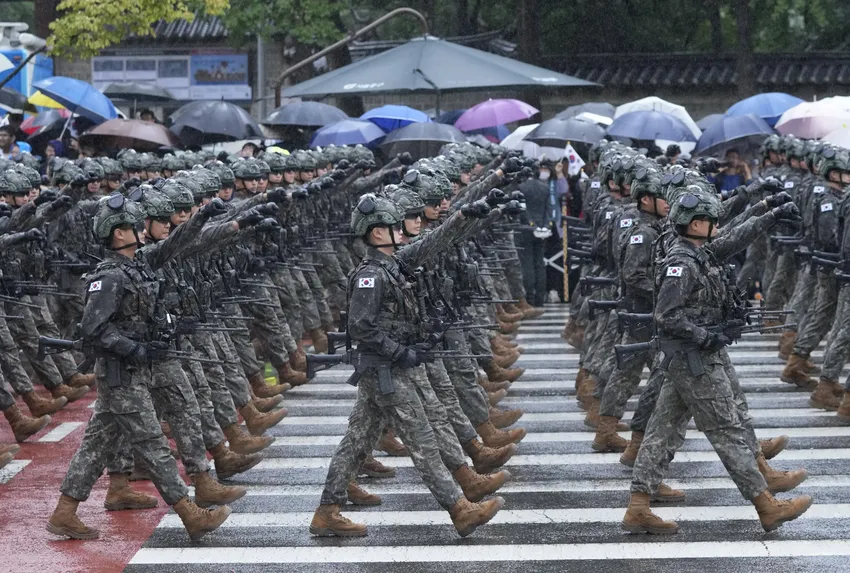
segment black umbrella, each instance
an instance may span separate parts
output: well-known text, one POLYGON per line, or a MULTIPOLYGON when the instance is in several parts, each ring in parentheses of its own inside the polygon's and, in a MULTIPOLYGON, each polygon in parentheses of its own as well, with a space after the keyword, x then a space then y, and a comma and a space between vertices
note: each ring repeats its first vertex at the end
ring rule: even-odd
POLYGON ((580 142, 594 144, 605 137, 605 130, 594 123, 573 118, 567 119, 554 118, 543 122, 523 139, 530 141, 544 147, 563 147, 569 142, 580 142))
POLYGON ((168 102, 176 99, 168 90, 149 83, 123 82, 116 82, 108 84, 102 93, 111 99, 115 99, 127 101, 160 102, 168 102))
POLYGON ((441 147, 447 143, 468 141, 466 136, 454 126, 437 123, 411 123, 402 128, 393 131, 386 136, 380 146, 390 158, 407 151, 416 159, 438 155, 441 147))
POLYGON ((34 155, 42 155, 47 145, 50 140, 59 139, 66 127, 67 119, 60 117, 47 124, 43 125, 34 133, 27 138, 26 142, 30 144, 34 155))
POLYGON ((612 104, 605 102, 589 102, 578 105, 571 106, 556 115, 555 118, 562 119, 568 119, 584 113, 591 113, 609 118, 613 118, 615 113, 616 108, 612 104))
POLYGON ((338 108, 321 102, 304 101, 292 103, 279 107, 272 112, 261 122, 265 125, 285 125, 309 127, 321 127, 349 118, 347 114, 338 108))
POLYGON ((198 147, 204 144, 247 139, 256 139, 264 137, 260 127, 247 111, 240 107, 229 102, 216 100, 205 100, 192 102, 183 106, 173 113, 168 119, 169 129, 188 147, 198 147))
POLYGON ((0 91, 0 108, 10 114, 37 113, 37 108, 28 102, 26 97, 14 90, 9 88, 3 87, 0 91))

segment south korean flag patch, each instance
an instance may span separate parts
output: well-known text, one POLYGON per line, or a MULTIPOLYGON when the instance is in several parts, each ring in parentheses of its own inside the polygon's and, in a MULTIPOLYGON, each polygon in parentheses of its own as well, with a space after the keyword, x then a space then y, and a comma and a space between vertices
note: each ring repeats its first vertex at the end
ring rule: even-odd
POLYGON ((369 289, 373 289, 375 285, 375 277, 369 278, 362 278, 358 279, 358 283, 357 288, 364 289, 368 288, 369 289))
POLYGON ((592 189, 596 189, 600 188, 600 182, 598 181, 593 181, 592 183, 591 181, 590 188, 592 189))
POLYGON ((813 188, 812 192, 816 194, 821 194, 825 192, 825 187, 821 185, 820 185, 813 187, 813 188))
POLYGON ((633 219, 622 219, 620 222, 620 228, 627 228, 631 227, 633 223, 633 219))
POLYGON ((644 239, 643 235, 635 235, 631 237, 630 238, 630 244, 643 244, 644 240, 644 239))
POLYGON ((668 267, 666 275, 668 277, 681 277, 682 275, 683 267, 668 267))
POLYGON ((102 281, 93 281, 90 285, 88 291, 89 292, 97 292, 102 290, 102 281))
POLYGON ((786 181, 784 185, 785 190, 786 189, 789 189, 794 188, 794 182, 792 181, 786 181))
POLYGON ((821 212, 826 212, 833 211, 833 204, 831 203, 824 203, 826 204, 822 204, 820 208, 821 212))

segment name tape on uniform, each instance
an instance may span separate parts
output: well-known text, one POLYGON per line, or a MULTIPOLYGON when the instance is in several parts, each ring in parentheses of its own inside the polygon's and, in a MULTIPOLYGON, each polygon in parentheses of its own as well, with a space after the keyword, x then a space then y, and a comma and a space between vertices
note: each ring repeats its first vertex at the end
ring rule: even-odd
POLYGON ((101 291, 102 287, 102 281, 93 281, 90 285, 88 291, 90 292, 94 292, 101 291))
POLYGON ((644 239, 643 235, 635 235, 630 238, 630 244, 642 244, 644 239))
POLYGON ((666 275, 668 277, 678 277, 682 276, 682 273, 683 267, 668 267, 666 275))
POLYGON ((375 284, 375 278, 359 278, 357 288, 374 288, 375 284))

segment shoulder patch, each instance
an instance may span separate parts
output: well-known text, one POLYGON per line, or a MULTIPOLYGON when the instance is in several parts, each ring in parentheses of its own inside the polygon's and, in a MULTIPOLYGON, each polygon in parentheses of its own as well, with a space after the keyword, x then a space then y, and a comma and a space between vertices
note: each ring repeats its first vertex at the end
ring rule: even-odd
POLYGON ((789 189, 794 187, 794 182, 789 180, 785 182, 784 187, 785 189, 789 189))
POLYGON ((821 185, 816 185, 818 186, 814 186, 812 192, 816 194, 820 194, 825 192, 825 187, 821 185))
POLYGON ((358 279, 358 283, 357 288, 368 288, 372 289, 375 285, 375 277, 370 277, 368 278, 362 278, 358 279))
POLYGON ((668 267, 667 269, 666 276, 669 277, 678 277, 682 276, 682 273, 683 267, 668 267))
POLYGON ((600 181, 592 181, 589 188, 596 189, 600 188, 600 181))
POLYGON ((627 218, 629 219, 621 219, 620 224, 620 228, 627 228, 631 227, 633 223, 633 219, 627 218))
POLYGON ((88 291, 89 292, 94 292, 101 291, 102 289, 102 281, 98 280, 99 281, 93 281, 90 285, 88 291))
POLYGON ((607 213, 606 211, 605 218, 606 220, 610 220, 612 218, 613 214, 613 212, 612 211, 608 211, 607 213))
POLYGON ((642 235, 635 235, 631 237, 630 238, 630 244, 642 244, 644 241, 644 236, 642 235))
POLYGON ((833 210, 833 204, 831 203, 825 203, 821 205, 820 210, 822 212, 834 211, 833 210))

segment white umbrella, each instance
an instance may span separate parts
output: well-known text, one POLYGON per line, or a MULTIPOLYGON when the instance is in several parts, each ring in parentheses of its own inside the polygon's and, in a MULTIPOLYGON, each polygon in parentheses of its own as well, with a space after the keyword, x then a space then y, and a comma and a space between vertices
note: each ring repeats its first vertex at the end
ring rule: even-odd
POLYGON ((826 134, 821 140, 824 142, 832 144, 843 148, 850 149, 850 127, 844 127, 826 134))
POLYGON ((697 140, 702 135, 701 131, 684 107, 662 99, 656 96, 651 96, 645 98, 624 104, 617 107, 614 117, 616 119, 625 114, 636 111, 658 111, 672 115, 683 122, 694 135, 697 140))
POLYGON ((583 120, 598 124, 604 127, 610 126, 614 119, 608 117, 593 113, 589 112, 583 112, 575 116, 576 119, 583 120))
POLYGON ((523 149, 523 141, 525 137, 539 125, 539 123, 535 123, 518 127, 501 141, 500 145, 511 150, 518 150, 523 149))
POLYGON ((2 54, 0 54, 0 73, 14 68, 15 66, 9 59, 9 58, 2 54))
POLYGON ((794 135, 801 138, 812 139, 818 139, 835 130, 850 126, 850 111, 831 101, 825 100, 818 102, 804 102, 786 111, 776 123, 775 128, 779 133, 786 135, 794 135))

